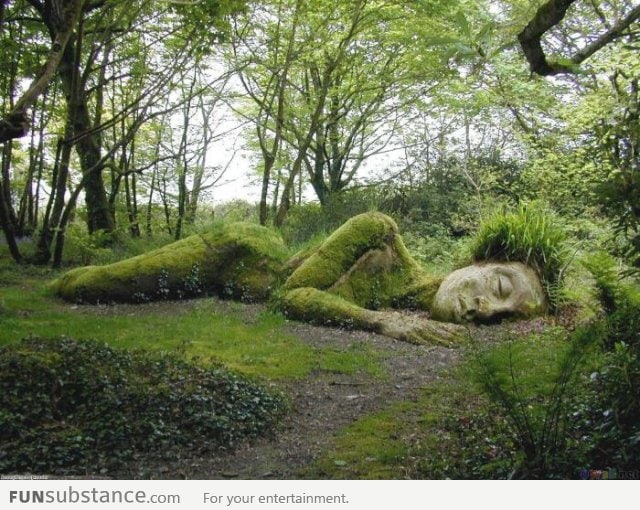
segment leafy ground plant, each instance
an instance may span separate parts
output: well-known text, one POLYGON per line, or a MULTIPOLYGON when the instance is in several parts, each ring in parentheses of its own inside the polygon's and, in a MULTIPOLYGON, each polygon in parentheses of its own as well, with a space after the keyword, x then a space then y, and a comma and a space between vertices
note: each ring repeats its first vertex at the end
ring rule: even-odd
POLYGON ((191 448, 208 450, 231 449, 246 439, 270 433, 285 409, 284 399, 256 384, 219 366, 203 367, 175 356, 141 351, 121 351, 95 341, 78 341, 68 338, 47 339, 32 337, 0 348, 0 473, 29 472, 68 475, 117 471, 124 463, 146 452, 161 452, 169 454, 177 448, 191 448))
POLYGON ((574 434, 575 424, 571 418, 571 411, 580 399, 578 395, 583 392, 578 380, 586 357, 599 337, 596 331, 590 327, 577 329, 568 340, 563 330, 552 331, 526 342, 510 341, 504 345, 479 355, 476 362, 477 366, 476 380, 495 410, 504 417, 514 449, 517 453, 517 461, 512 476, 522 478, 542 478, 575 477, 577 463, 582 461, 583 453, 588 447, 578 434, 574 434))
POLYGON ((591 448, 587 468, 597 469, 612 468, 633 472, 639 465, 640 451, 640 287, 637 280, 619 277, 619 270, 614 259, 604 254, 595 254, 583 262, 595 278, 596 290, 605 316, 591 328, 599 334, 602 350, 599 362, 589 376, 588 395, 576 410, 577 427, 590 443, 591 448))

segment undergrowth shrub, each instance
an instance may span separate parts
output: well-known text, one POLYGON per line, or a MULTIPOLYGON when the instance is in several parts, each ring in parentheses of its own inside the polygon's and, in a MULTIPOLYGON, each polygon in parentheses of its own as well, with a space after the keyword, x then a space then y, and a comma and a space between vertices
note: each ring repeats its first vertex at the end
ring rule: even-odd
POLYGON ((472 240, 469 247, 472 258, 476 261, 488 260, 521 262, 534 268, 540 276, 551 301, 552 306, 555 305, 555 298, 562 285, 563 273, 569 259, 567 249, 567 235, 554 214, 539 203, 521 205, 515 209, 502 209, 495 212, 485 220, 472 240))
POLYGON ((596 254, 584 263, 594 276, 597 291, 605 314, 602 320, 603 325, 601 338, 603 353, 597 367, 589 376, 590 394, 579 411, 582 430, 592 443, 590 459, 591 468, 600 469, 608 467, 630 470, 637 469, 640 462, 640 287, 635 279, 620 279, 614 260, 604 254, 596 254))
POLYGON ((120 351, 94 341, 77 341, 69 338, 45 339, 32 337, 0 349, 0 472, 54 473, 60 475, 107 472, 119 469, 128 461, 149 451, 168 456, 178 447, 206 450, 232 448, 245 439, 268 433, 274 427, 284 408, 282 397, 268 392, 260 386, 219 366, 205 368, 174 355, 120 351))
POLYGON ((585 357, 599 338, 597 330, 587 328, 577 330, 567 342, 562 331, 551 332, 533 342, 512 341, 479 356, 477 362, 476 380, 496 411, 507 421, 512 446, 516 454, 513 476, 520 478, 542 478, 575 477, 587 446, 582 436, 575 433, 576 424, 571 412, 581 392, 579 378, 585 357))
POLYGON ((444 227, 440 225, 430 225, 420 222, 412 224, 412 229, 401 232, 404 243, 414 258, 418 260, 430 271, 434 273, 441 273, 445 274, 454 268, 457 255, 460 250, 461 240, 456 238, 452 237, 444 227))

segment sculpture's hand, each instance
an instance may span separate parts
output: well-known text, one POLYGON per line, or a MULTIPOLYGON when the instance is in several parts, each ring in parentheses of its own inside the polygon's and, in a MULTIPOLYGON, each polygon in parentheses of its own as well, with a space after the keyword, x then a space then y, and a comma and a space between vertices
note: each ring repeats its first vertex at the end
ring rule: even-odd
POLYGON ((464 337, 467 330, 463 326, 431 320, 413 314, 396 312, 376 311, 378 312, 370 312, 369 320, 376 325, 376 330, 381 334, 412 343, 417 344, 436 344, 448 346, 460 343, 464 337))

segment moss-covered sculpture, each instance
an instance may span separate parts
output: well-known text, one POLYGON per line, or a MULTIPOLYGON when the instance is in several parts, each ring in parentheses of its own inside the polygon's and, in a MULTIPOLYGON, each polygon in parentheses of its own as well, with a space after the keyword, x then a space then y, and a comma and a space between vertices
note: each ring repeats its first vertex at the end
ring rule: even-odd
POLYGON ((329 292, 367 309, 390 308, 413 308, 428 309, 442 280, 426 274, 408 252, 398 232, 398 227, 392 219, 382 213, 372 212, 353 217, 338 229, 318 248, 308 255, 287 280, 284 286, 286 290, 308 287, 329 292))
POLYGON ((319 324, 343 326, 374 331, 391 337, 416 343, 453 343, 460 339, 465 329, 451 322, 486 321, 506 315, 530 316, 545 311, 547 301, 535 271, 519 263, 478 264, 454 272, 444 280, 427 274, 409 254, 392 219, 382 213, 372 212, 352 217, 318 247, 299 254, 288 260, 282 240, 273 232, 263 227, 242 223, 217 226, 213 232, 193 236, 148 253, 107 266, 91 266, 70 271, 52 284, 54 291, 64 299, 87 302, 142 301, 163 298, 182 298, 205 292, 246 301, 264 300, 270 295, 279 279, 291 272, 279 294, 278 305, 288 317, 319 324), (394 310, 409 309, 433 312, 434 317, 446 322, 431 321, 423 314, 409 314, 394 310))
POLYGON ((54 292, 65 299, 80 302, 137 302, 158 299, 191 297, 203 293, 215 293, 221 296, 248 301, 260 301, 268 298, 274 285, 283 274, 287 252, 280 237, 267 228, 245 223, 235 223, 227 225, 218 224, 212 232, 192 236, 141 255, 109 265, 83 267, 70 271, 54 282, 51 287, 54 292))
POLYGON ((346 326, 374 331, 396 338, 417 343, 429 342, 448 343, 455 341, 461 330, 453 325, 433 322, 419 317, 378 310, 392 308, 409 308, 429 310, 441 280, 425 273, 407 251, 398 232, 397 226, 391 218, 380 213, 372 212, 353 217, 331 235, 325 242, 303 260, 284 284, 285 292, 280 301, 283 310, 289 317, 321 324, 346 326))

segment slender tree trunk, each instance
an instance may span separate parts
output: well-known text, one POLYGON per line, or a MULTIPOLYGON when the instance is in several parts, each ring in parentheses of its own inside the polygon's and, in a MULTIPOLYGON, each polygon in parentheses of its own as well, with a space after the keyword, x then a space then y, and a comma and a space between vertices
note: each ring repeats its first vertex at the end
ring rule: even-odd
POLYGON ((137 184, 137 178, 135 173, 131 175, 131 219, 130 217, 131 225, 131 229, 130 227, 132 237, 136 238, 140 238, 140 228, 138 214, 137 184))
POLYGON ((268 220, 268 192, 271 176, 272 169, 276 159, 269 154, 263 154, 264 164, 263 169, 262 184, 259 207, 259 219, 260 225, 266 225, 268 220))
POLYGON ((145 230, 148 237, 152 237, 152 215, 153 197, 155 189, 156 178, 157 168, 154 168, 152 175, 152 178, 149 191, 149 197, 147 205, 146 224, 146 228, 145 230))
POLYGON ((290 209, 291 203, 292 191, 294 188, 296 178, 301 170, 305 154, 301 151, 294 162, 290 173, 288 177, 282 192, 282 198, 275 219, 274 223, 276 227, 282 227, 290 209))
POLYGON ((4 143, 2 154, 2 165, 0 178, 4 184, 0 191, 2 195, 2 199, 5 204, 5 212, 8 223, 11 227, 11 231, 15 233, 18 227, 18 219, 13 206, 13 200, 11 195, 11 191, 10 182, 11 184, 10 172, 13 149, 13 143, 9 141, 4 143))
POLYGON ((277 208, 279 199, 280 185, 281 184, 282 172, 280 168, 279 168, 277 173, 273 195, 271 209, 271 217, 275 218, 277 212, 277 208))
POLYGON ((125 202, 130 234, 133 237, 139 237, 140 233, 137 218, 137 214, 135 202, 135 173, 131 173, 135 163, 134 159, 135 147, 134 140, 132 140, 130 151, 128 156, 123 156, 123 162, 119 170, 124 173, 125 197, 125 202))
POLYGON ((29 163, 25 180, 24 189, 20 200, 20 204, 18 214, 18 231, 22 235, 29 235, 33 230, 33 208, 34 204, 33 189, 33 183, 37 161, 38 158, 36 153, 35 138, 35 134, 36 128, 34 123, 31 128, 31 132, 29 150, 29 163))
POLYGON ((162 181, 163 186, 161 191, 159 189, 161 196, 167 229, 169 235, 173 235, 172 232, 173 232, 171 224, 171 217, 170 210, 167 198, 167 186, 166 177, 163 176, 162 181))
POLYGON ((147 206, 146 223, 146 233, 148 237, 152 237, 152 218, 153 198, 157 181, 158 171, 158 161, 160 150, 160 140, 158 139, 156 143, 155 154, 155 159, 156 163, 153 165, 152 178, 149 191, 149 197, 147 206))
POLYGON ((51 259, 52 254, 51 250, 51 246, 54 239, 54 232, 59 226, 65 204, 65 196, 67 189, 67 183, 72 149, 72 145, 67 141, 72 129, 68 124, 65 133, 66 140, 60 139, 58 142, 56 158, 52 175, 51 193, 47 205, 45 215, 43 219, 42 226, 38 240, 35 262, 43 265, 48 263, 51 259))
POLYGON ((187 181, 187 175, 189 162, 187 153, 189 133, 189 129, 191 122, 191 111, 192 107, 193 93, 196 83, 196 76, 194 75, 189 87, 188 95, 188 99, 183 111, 183 118, 182 133, 178 153, 179 166, 178 185, 178 216, 176 222, 175 232, 174 236, 175 240, 179 240, 182 235, 182 229, 186 211, 188 198, 187 181))
POLYGON ((23 259, 16 241, 14 233, 13 225, 10 221, 8 215, 7 204, 4 198, 4 180, 0 180, 0 226, 4 232, 7 244, 11 255, 15 262, 22 263, 23 259))
MULTIPOLYGON (((41 186, 43 177, 44 163, 44 151, 45 131, 48 121, 44 113, 47 101, 47 95, 45 94, 43 98, 42 107, 43 114, 40 117, 39 134, 39 138, 37 150, 38 158, 37 157, 36 180, 36 189, 34 199, 34 230, 37 229, 39 221, 39 209, 41 186)), ((55 106, 56 91, 54 86, 54 91, 52 95, 52 103, 51 107, 55 106)))

